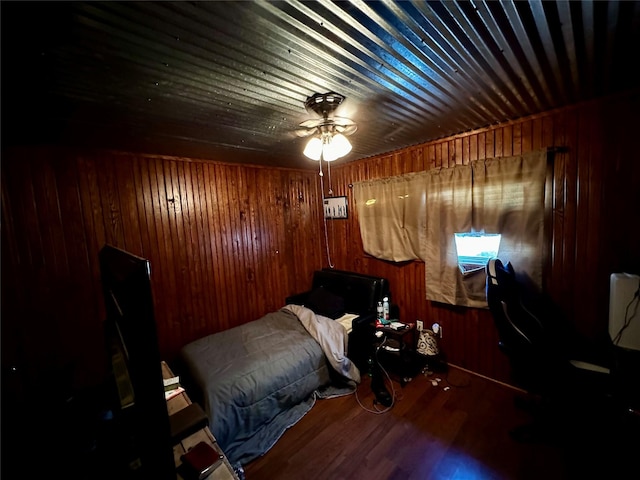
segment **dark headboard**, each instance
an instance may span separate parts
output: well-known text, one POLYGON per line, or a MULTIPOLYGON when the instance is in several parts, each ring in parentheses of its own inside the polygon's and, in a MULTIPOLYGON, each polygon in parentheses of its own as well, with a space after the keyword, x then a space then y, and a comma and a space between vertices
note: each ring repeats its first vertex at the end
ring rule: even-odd
MULTIPOLYGON (((314 303, 315 295, 320 290, 327 290, 329 296, 335 295, 344 300, 343 309, 345 313, 354 313, 359 315, 352 323, 353 328, 349 335, 348 357, 363 371, 367 368, 367 360, 370 354, 374 330, 373 321, 375 320, 377 303, 386 295, 390 293, 388 279, 347 271, 325 268, 314 272, 311 289, 305 292, 291 296, 286 299, 287 304, 305 305, 318 313, 319 307, 314 303)), ((392 304, 391 309, 392 318, 399 318, 398 308, 392 304)), ((326 313, 321 313, 326 316, 331 316, 326 313)), ((326 303, 323 309, 327 309, 326 303)))
POLYGON ((388 295, 389 291, 389 282, 384 278, 361 274, 353 272, 325 268, 314 272, 312 285, 312 289, 322 286, 333 293, 344 298, 346 311, 356 313, 371 313, 376 311, 377 302, 382 300, 383 296, 388 295))
POLYGON ((308 294, 314 290, 321 287, 344 299, 346 312, 363 314, 368 313, 375 313, 377 302, 382 300, 382 297, 389 294, 389 283, 387 279, 348 271, 325 268, 314 272, 311 289, 305 292, 287 298, 286 303, 306 304, 305 300, 308 294))

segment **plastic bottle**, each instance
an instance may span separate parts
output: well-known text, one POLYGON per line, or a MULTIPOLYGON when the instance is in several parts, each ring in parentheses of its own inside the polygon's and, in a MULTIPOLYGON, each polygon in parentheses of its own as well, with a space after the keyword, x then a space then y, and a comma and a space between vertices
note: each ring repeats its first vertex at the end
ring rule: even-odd
POLYGON ((384 320, 384 315, 383 304, 380 300, 377 305, 377 318, 379 322, 383 322, 381 321, 384 320))
POLYGON ((383 301, 383 317, 386 323, 388 323, 390 319, 389 302, 389 298, 384 296, 383 301))

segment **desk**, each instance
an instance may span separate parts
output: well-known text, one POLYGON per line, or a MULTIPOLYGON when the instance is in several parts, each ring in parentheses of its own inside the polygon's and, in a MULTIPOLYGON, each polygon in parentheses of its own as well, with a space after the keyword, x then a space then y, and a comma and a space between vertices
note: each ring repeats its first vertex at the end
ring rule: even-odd
MULTIPOLYGON (((224 455, 216 440, 208 427, 206 427, 185 438, 173 448, 176 467, 181 466, 181 455, 200 442, 204 441, 208 443, 224 455)), ((239 479, 225 455, 223 463, 207 477, 207 480, 239 480, 239 479)), ((170 415, 184 408, 192 402, 185 391, 167 401, 167 408, 170 415)), ((162 368, 163 378, 172 378, 174 375, 169 366, 164 362, 162 362, 162 368)), ((178 473, 177 478, 181 480, 182 478, 178 473)))

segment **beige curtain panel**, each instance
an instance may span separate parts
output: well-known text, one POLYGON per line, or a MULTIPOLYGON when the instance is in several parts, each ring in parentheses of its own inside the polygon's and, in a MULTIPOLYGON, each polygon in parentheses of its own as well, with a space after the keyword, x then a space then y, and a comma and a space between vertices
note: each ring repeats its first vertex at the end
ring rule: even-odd
POLYGON ((425 230, 425 172, 415 173, 365 182, 355 183, 353 190, 363 244, 365 252, 377 258, 397 262, 422 259, 420 252, 421 246, 424 242, 425 230))
POLYGON ((474 174, 473 227, 478 230, 484 228, 486 232, 501 233, 502 237, 499 252, 500 259, 505 263, 511 261, 517 271, 525 272, 538 287, 542 286, 542 264, 544 249, 545 182, 547 167, 547 152, 545 150, 526 155, 487 160, 483 162, 476 162, 472 165, 474 174))
POLYGON ((454 233, 471 231, 472 224, 472 171, 468 165, 430 171, 427 187, 428 192, 426 209, 427 221, 426 243, 423 247, 425 267, 426 299, 457 305, 477 306, 468 304, 462 280, 462 275, 458 267, 457 254, 455 244, 454 233))
POLYGON ((354 194, 364 249, 367 253, 378 258, 391 261, 421 260, 425 262, 426 298, 438 302, 476 307, 486 307, 484 271, 463 275, 458 266, 454 236, 455 232, 469 232, 500 233, 502 237, 498 256, 505 262, 511 261, 518 271, 526 272, 536 284, 541 286, 545 182, 547 154, 545 150, 524 155, 483 160, 451 168, 439 169, 354 184, 354 194))

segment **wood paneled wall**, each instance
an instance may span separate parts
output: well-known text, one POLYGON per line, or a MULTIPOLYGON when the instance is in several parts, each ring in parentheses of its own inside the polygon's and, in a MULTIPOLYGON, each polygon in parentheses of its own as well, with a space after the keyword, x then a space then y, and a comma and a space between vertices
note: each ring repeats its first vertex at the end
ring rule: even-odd
POLYGON ((442 349, 449 362, 501 381, 509 382, 508 364, 497 348, 497 337, 489 310, 461 308, 425 300, 424 280, 425 265, 419 261, 399 264, 377 260, 363 253, 351 186, 354 182, 434 168, 444 168, 481 159, 514 155, 545 148, 565 147, 554 155, 550 248, 545 275, 545 289, 566 317, 595 347, 606 341, 610 274, 614 272, 640 272, 640 150, 635 138, 640 95, 635 92, 471 132, 336 167, 332 170, 333 186, 336 195, 347 195, 350 208, 350 219, 331 222, 335 267, 384 276, 389 279, 394 303, 398 304, 404 321, 423 319, 428 326, 437 321, 443 326, 442 349))
POLYGON ((316 172, 243 166, 182 159, 108 152, 81 152, 55 148, 31 148, 5 152, 2 172, 3 364, 24 365, 39 372, 43 368, 58 369, 73 362, 87 380, 99 372, 105 356, 102 340, 103 305, 97 252, 107 242, 150 260, 161 353, 170 361, 183 344, 198 337, 244 323, 283 306, 285 297, 309 286, 313 271, 322 265, 324 250, 322 245, 320 192, 316 172))
MULTIPOLYGON (((313 270, 328 265, 318 171, 274 169, 180 158, 100 151, 76 151, 54 147, 35 147, 3 151, 2 165, 2 366, 18 365, 29 379, 72 363, 76 368, 77 383, 87 384, 100 376, 104 358, 101 327, 103 312, 97 256, 103 243, 110 243, 150 259, 161 350, 170 361, 183 344, 202 335, 245 323, 282 306, 286 296, 309 288, 313 270)), ((508 381, 507 361, 499 352, 489 311, 440 305, 424 300, 424 265, 418 261, 398 264, 376 260, 363 252, 351 188, 352 182, 520 153, 547 147, 567 147, 555 156, 551 246, 546 282, 548 292, 582 333, 595 340, 606 334, 609 273, 640 270, 638 242, 640 179, 640 162, 636 131, 639 94, 633 93, 499 125, 364 160, 333 165, 330 176, 334 194, 349 197, 349 219, 326 221, 329 257, 333 267, 388 277, 394 302, 399 305, 403 320, 423 319, 427 325, 437 320, 445 329, 441 347, 450 362, 499 380, 508 381)), ((329 187, 329 175, 324 176, 324 188, 329 187)))

